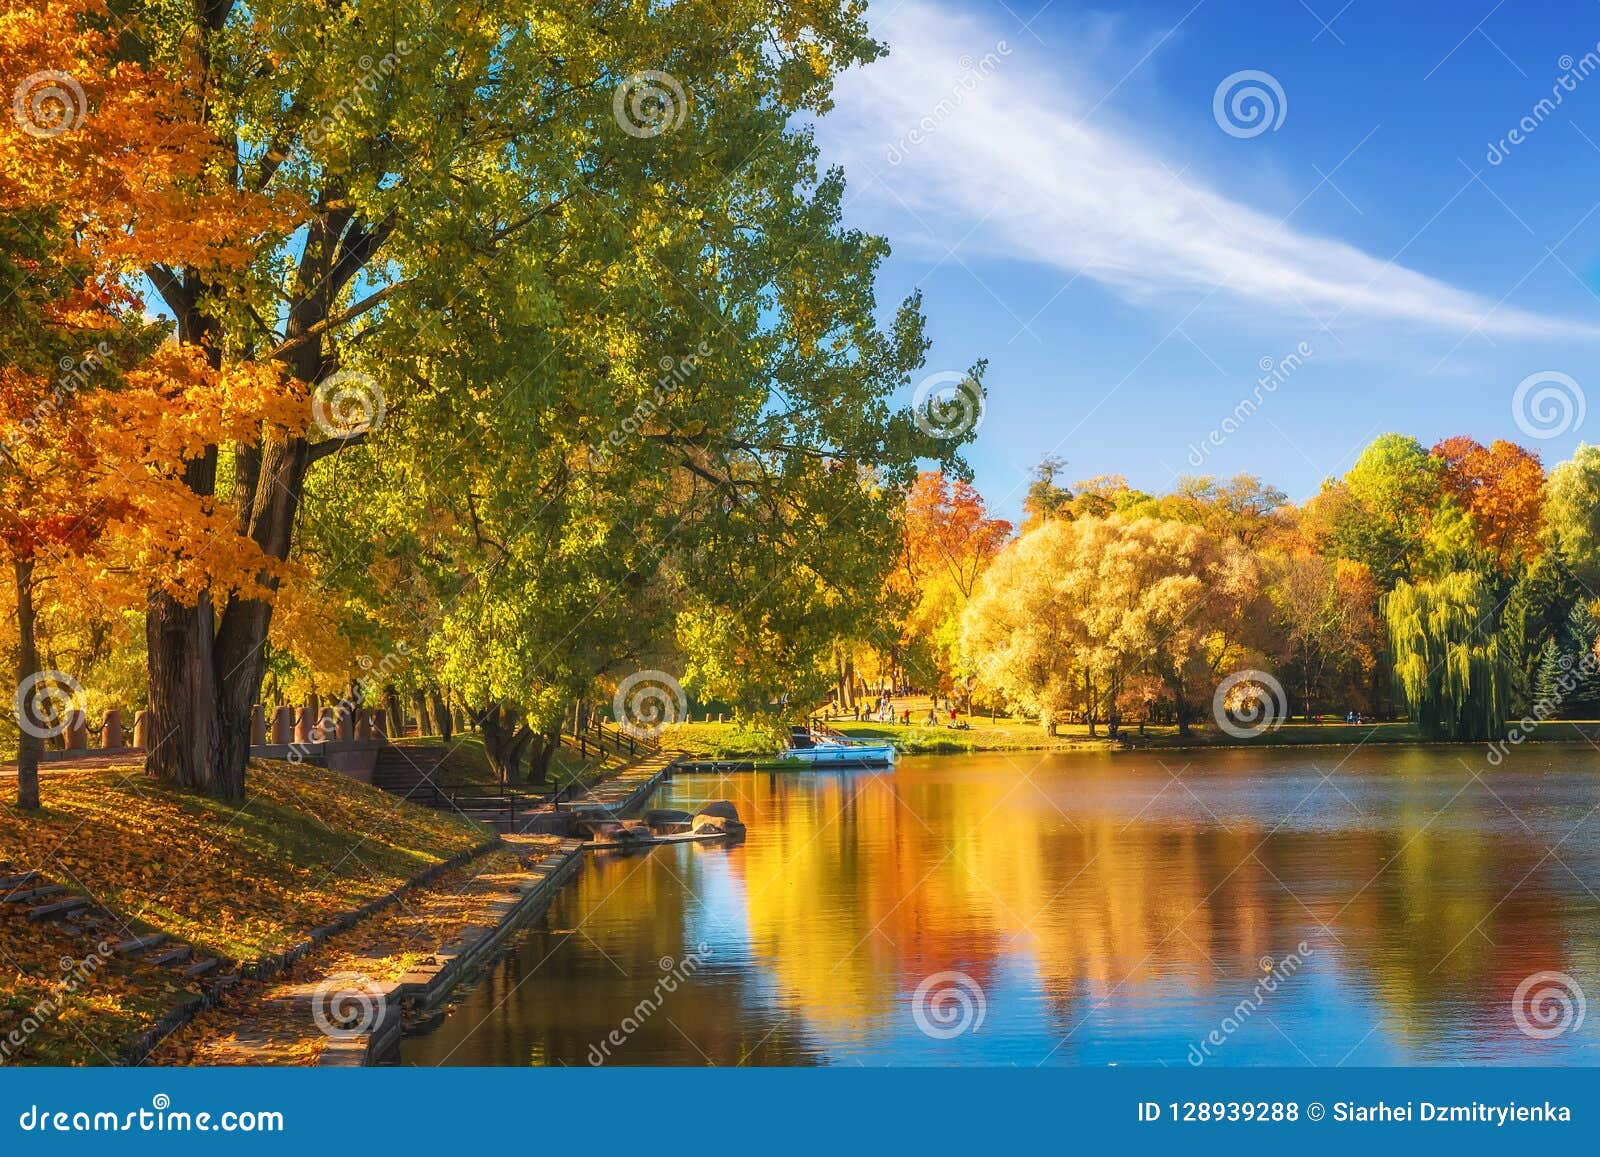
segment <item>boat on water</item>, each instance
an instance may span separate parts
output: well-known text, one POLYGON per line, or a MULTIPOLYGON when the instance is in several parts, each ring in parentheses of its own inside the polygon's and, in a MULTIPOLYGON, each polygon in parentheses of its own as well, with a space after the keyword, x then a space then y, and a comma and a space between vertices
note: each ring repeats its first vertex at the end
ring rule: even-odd
POLYGON ((854 740, 834 731, 815 728, 793 727, 784 749, 778 753, 778 759, 785 762, 797 762, 814 765, 874 767, 893 766, 898 752, 891 742, 854 740))

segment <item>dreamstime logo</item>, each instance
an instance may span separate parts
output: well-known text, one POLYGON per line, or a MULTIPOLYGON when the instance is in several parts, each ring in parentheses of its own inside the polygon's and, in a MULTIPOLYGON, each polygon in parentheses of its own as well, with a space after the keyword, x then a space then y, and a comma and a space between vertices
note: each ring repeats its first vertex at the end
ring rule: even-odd
POLYGON ((26 133, 37 138, 52 138, 78 127, 87 115, 87 100, 82 86, 68 73, 52 70, 34 72, 17 85, 13 95, 13 116, 18 126, 26 133))
POLYGON ((1586 413, 1585 393, 1573 377, 1560 371, 1547 370, 1528 375, 1517 386, 1512 397, 1512 414, 1517 427, 1530 438, 1545 439, 1557 437, 1580 428, 1586 413))
POLYGON ((1574 93, 1582 81, 1600 71, 1600 43, 1576 60, 1570 53, 1560 56, 1557 63, 1561 73, 1551 85, 1549 97, 1541 97, 1503 137, 1489 143, 1485 158, 1491 166, 1497 166, 1504 162, 1514 148, 1527 140, 1564 103, 1566 96, 1574 93))
POLYGON ((658 70, 635 72, 620 83, 613 96, 613 113, 618 124, 629 135, 640 138, 656 137, 681 126, 687 115, 687 97, 682 85, 671 74, 658 70))
POLYGON ((650 396, 640 400, 633 410, 599 442, 589 447, 588 460, 591 467, 600 468, 627 439, 642 434, 650 420, 699 372, 700 365, 712 352, 708 343, 702 340, 695 349, 680 359, 664 356, 657 362, 660 372, 654 383, 650 396))
POLYGON ((1270 673, 1255 669, 1246 669, 1231 674, 1220 682, 1213 699, 1213 716, 1221 730, 1236 738, 1253 738, 1279 726, 1288 715, 1287 695, 1280 682, 1270 673))
POLYGON ((948 94, 939 100, 930 113, 926 114, 895 143, 890 146, 886 158, 890 165, 897 166, 903 162, 911 150, 926 141, 952 116, 964 105, 968 96, 999 67, 1000 60, 1010 56, 1012 50, 1004 39, 996 43, 995 49, 976 62, 968 55, 963 55, 958 62, 962 72, 948 94))
POLYGON ((317 986, 312 999, 312 1012, 314 1023, 323 1034, 333 1039, 345 1039, 363 1035, 375 1027, 386 1002, 384 990, 368 976, 352 972, 341 972, 329 976, 317 986))
POLYGON ((918 1028, 930 1038, 943 1040, 954 1038, 980 1029, 986 1016, 987 1004, 983 988, 973 977, 962 971, 941 971, 928 976, 918 985, 911 999, 912 1017, 918 1028))
POLYGON ((1256 137, 1269 130, 1276 131, 1285 121, 1287 110, 1287 100, 1283 88, 1276 78, 1267 72, 1252 69, 1238 71, 1224 78, 1215 89, 1213 100, 1213 115, 1217 124, 1226 133, 1237 138, 1246 139, 1256 137))
POLYGON ((1547 1040, 1578 1030, 1583 1024, 1586 1013, 1586 1002, 1582 988, 1575 979, 1564 973, 1546 970, 1531 974, 1519 984, 1512 998, 1512 1018, 1521 1032, 1532 1039, 1547 1040))
MULTIPOLYGON (((287 762, 297 765, 303 763, 319 750, 321 744, 336 741, 342 726, 353 732, 360 717, 363 703, 370 700, 376 701, 381 695, 381 687, 392 682, 394 675, 412 655, 411 645, 403 640, 398 645, 375 662, 371 656, 363 654, 356 660, 363 673, 352 681, 346 694, 313 725, 310 740, 297 740, 289 745, 287 762)), ((384 710, 380 705, 376 712, 381 716, 384 710)))
POLYGON ((69 675, 55 670, 34 672, 20 683, 14 696, 14 714, 20 728, 28 734, 40 739, 50 739, 66 734, 76 717, 81 717, 85 710, 85 694, 81 685, 69 675))
POLYGON ((377 429, 382 424, 386 411, 385 395, 374 377, 368 374, 351 370, 341 370, 324 379, 315 390, 312 407, 314 425, 330 438, 348 438, 377 429))
POLYGON ((353 84, 333 106, 308 132, 308 138, 314 145, 321 145, 338 126, 367 109, 368 98, 375 96, 382 87, 380 83, 395 73, 403 59, 411 54, 413 47, 407 39, 401 39, 395 42, 395 50, 375 60, 370 54, 362 55, 356 62, 362 73, 353 84))
POLYGON ((1530 739, 1539 726, 1552 716, 1571 693, 1592 679, 1600 665, 1600 656, 1590 649, 1576 663, 1571 655, 1561 655, 1558 659, 1554 682, 1547 694, 1541 694, 1532 705, 1528 713, 1509 728, 1505 738, 1490 742, 1486 759, 1493 766, 1500 766, 1511 748, 1530 739))
POLYGON ((23 1015, 0 1040, 0 1064, 9 1063, 41 1028, 63 1011, 69 1002, 93 977, 104 962, 113 956, 113 948, 107 941, 100 941, 94 950, 80 959, 64 956, 59 959, 60 977, 32 1008, 22 1010, 23 1015))
POLYGON ((630 675, 619 683, 613 702, 613 713, 623 731, 640 738, 653 738, 669 725, 684 722, 688 717, 687 697, 678 680, 668 673, 657 670, 644 670, 630 675))
POLYGON ((31 412, 11 424, 6 434, 6 450, 14 449, 20 446, 47 422, 55 417, 96 375, 105 370, 107 361, 112 358, 112 350, 107 342, 101 341, 95 348, 78 357, 64 356, 59 359, 58 365, 61 372, 53 390, 35 403, 31 412))
POLYGON ((912 407, 915 424, 924 433, 932 437, 946 439, 959 437, 977 431, 985 417, 986 401, 981 385, 971 375, 954 371, 943 371, 928 376, 916 387, 912 407))
POLYGON ((1240 430, 1248 419, 1261 408, 1267 397, 1272 394, 1315 354, 1308 342, 1302 341, 1290 353, 1279 359, 1264 354, 1256 363, 1261 373, 1251 394, 1241 398, 1229 415, 1201 441, 1190 445, 1188 459, 1192 466, 1201 467, 1214 448, 1220 448, 1229 437, 1240 430))
POLYGON ((711 951, 705 942, 700 942, 677 961, 670 955, 662 956, 658 963, 661 974, 650 992, 635 1005, 617 1026, 610 1031, 599 1043, 589 1045, 588 1058, 590 1065, 598 1068, 611 1058, 613 1050, 622 1046, 665 1004, 667 997, 671 995, 703 966, 711 951))
POLYGON ((1258 966, 1262 974, 1253 984, 1249 993, 1228 1010, 1218 1024, 1199 1042, 1191 1044, 1187 1057, 1191 1066, 1198 1067, 1216 1055, 1234 1034, 1239 1031, 1280 987, 1296 974, 1316 952, 1307 942, 1301 940, 1293 950, 1278 960, 1267 954, 1259 959, 1258 966))

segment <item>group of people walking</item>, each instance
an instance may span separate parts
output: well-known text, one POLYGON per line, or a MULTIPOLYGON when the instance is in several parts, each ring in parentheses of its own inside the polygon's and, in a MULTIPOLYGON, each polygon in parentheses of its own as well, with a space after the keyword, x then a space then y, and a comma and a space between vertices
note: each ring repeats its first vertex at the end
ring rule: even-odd
MULTIPOLYGON (((896 690, 887 687, 878 691, 875 701, 869 704, 858 701, 854 706, 850 716, 854 721, 893 724, 897 723, 907 726, 912 725, 912 712, 910 708, 896 708, 894 701, 896 690)), ((948 727, 958 727, 959 715, 953 699, 934 695, 922 722, 929 727, 939 726, 943 715, 948 712, 948 727)), ((912 695, 910 688, 898 689, 901 695, 912 695)))

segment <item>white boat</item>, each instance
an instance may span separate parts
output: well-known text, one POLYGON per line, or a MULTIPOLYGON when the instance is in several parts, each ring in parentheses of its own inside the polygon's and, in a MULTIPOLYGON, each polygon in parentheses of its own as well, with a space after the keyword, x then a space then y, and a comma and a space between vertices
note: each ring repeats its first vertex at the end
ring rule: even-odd
POLYGON ((864 741, 852 740, 837 733, 822 733, 802 727, 796 727, 791 730, 785 749, 777 753, 780 760, 820 765, 893 766, 898 753, 893 744, 887 741, 864 741))

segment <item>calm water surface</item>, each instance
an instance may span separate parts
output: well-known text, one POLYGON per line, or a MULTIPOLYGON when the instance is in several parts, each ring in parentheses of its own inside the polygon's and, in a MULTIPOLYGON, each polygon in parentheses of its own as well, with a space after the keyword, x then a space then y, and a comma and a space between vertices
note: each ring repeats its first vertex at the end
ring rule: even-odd
POLYGON ((499 1065, 1126 1064, 1600 1064, 1600 1007, 1577 1022, 1578 1004, 1525 1000, 1524 1033, 1512 1005, 1520 983, 1538 971, 1560 972, 1600 1001, 1600 755, 1589 746, 1521 748, 1495 769, 1478 749, 1459 747, 1041 756, 1033 753, 907 759, 895 771, 682 776, 657 796, 657 807, 731 798, 751 829, 741 846, 687 845, 640 854, 591 853, 579 880, 432 1034, 405 1041, 399 1063, 499 1065))

